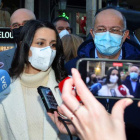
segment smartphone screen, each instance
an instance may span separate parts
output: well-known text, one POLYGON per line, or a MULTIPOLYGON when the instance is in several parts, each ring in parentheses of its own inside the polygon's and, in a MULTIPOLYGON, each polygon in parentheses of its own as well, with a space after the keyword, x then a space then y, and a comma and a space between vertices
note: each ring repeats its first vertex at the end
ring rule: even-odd
POLYGON ((76 68, 78 69, 80 73, 83 80, 84 81, 88 88, 92 93, 92 94, 98 98, 111 98, 109 99, 127 98, 125 97, 131 98, 134 100, 140 100, 140 69, 140 61, 124 60, 119 60, 103 59, 83 58, 79 60, 78 60, 76 68))

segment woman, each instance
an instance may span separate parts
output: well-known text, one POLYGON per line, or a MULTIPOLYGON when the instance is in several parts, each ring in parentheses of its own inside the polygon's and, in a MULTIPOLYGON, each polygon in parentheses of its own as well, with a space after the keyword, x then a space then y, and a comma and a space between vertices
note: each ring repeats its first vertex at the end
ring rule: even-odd
POLYGON ((24 26, 18 39, 18 44, 17 48, 12 64, 11 68, 9 72, 12 78, 11 91, 9 95, 1 102, 0 107, 0 134, 3 140, 48 140, 69 139, 69 137, 65 135, 60 134, 60 133, 55 125, 48 116, 46 110, 38 93, 36 89, 40 86, 44 86, 48 87, 52 90, 53 94, 56 99, 58 104, 60 105, 62 101, 58 90, 56 87, 61 80, 66 77, 66 74, 63 67, 64 60, 63 57, 63 50, 59 36, 55 28, 52 24, 48 22, 44 23, 39 21, 32 20, 28 22, 24 26))
POLYGON ((72 59, 76 57, 77 57, 77 50, 79 46, 83 43, 83 39, 80 37, 76 35, 72 34, 67 34, 69 35, 65 35, 65 36, 61 38, 63 46, 64 52, 65 57, 66 61, 67 62, 72 59))
POLYGON ((115 67, 110 69, 109 68, 109 72, 108 70, 106 81, 104 86, 102 86, 102 87, 98 92, 98 96, 105 96, 120 97, 132 97, 129 92, 128 88, 124 85, 121 84, 121 80, 119 71, 115 67))

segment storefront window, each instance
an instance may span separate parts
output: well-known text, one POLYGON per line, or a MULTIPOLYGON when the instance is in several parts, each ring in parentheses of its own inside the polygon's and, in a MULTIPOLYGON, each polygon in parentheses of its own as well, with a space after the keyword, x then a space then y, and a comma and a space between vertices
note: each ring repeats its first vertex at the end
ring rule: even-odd
POLYGON ((82 35, 86 35, 86 14, 85 13, 81 13, 77 12, 76 15, 76 34, 81 36, 82 35))
POLYGON ((14 48, 14 46, 0 46, 0 52, 3 51, 8 50, 14 48))
POLYGON ((0 0, 0 41, 1 39, 0 44, 0 52, 3 51, 10 49, 12 49, 13 48, 15 44, 14 43, 13 37, 10 29, 10 17, 15 10, 18 9, 18 6, 15 5, 19 5, 19 2, 11 0, 10 1, 6 0, 2 0, 1 2, 0 0))

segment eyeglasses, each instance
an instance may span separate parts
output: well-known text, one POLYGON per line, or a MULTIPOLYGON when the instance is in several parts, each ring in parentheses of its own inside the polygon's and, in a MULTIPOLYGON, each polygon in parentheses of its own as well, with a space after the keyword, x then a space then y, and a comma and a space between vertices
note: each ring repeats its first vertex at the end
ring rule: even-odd
POLYGON ((103 33, 109 31, 110 33, 122 35, 126 30, 121 30, 120 28, 114 27, 108 30, 104 27, 100 27, 95 30, 93 31, 96 33, 103 33))
POLYGON ((29 20, 25 21, 21 24, 17 23, 15 23, 11 26, 9 27, 12 29, 19 28, 20 26, 24 26, 28 21, 29 20))

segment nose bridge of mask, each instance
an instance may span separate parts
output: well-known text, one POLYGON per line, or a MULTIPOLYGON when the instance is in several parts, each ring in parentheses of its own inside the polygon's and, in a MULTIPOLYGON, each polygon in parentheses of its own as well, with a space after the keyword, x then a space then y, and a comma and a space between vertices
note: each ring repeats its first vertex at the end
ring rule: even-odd
POLYGON ((47 46, 43 48, 40 48, 40 52, 44 52, 48 51, 48 48, 50 51, 51 47, 49 46, 47 46))
POLYGON ((108 41, 112 40, 111 39, 110 32, 108 30, 104 36, 104 38, 108 41))
MULTIPOLYGON (((49 52, 52 50, 50 46, 49 46, 42 48, 32 47, 31 45, 30 50, 32 51, 32 55, 30 59, 35 55, 36 55, 37 53, 38 57, 42 57, 43 56, 48 55, 48 50, 49 52)), ((50 53, 50 54, 51 54, 52 53, 50 53)))

